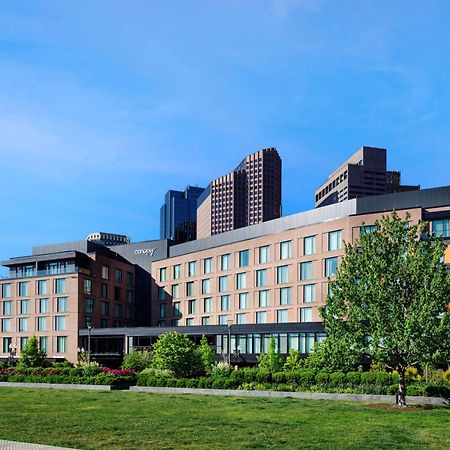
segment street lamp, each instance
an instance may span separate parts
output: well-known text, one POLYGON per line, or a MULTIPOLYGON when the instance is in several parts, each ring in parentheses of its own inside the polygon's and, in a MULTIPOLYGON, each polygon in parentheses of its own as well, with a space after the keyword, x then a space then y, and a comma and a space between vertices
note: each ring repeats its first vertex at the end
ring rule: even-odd
POLYGON ((92 322, 88 322, 86 325, 88 330, 88 353, 87 358, 88 364, 90 364, 91 350, 91 331, 93 327, 92 322))
POLYGON ((233 320, 232 319, 228 319, 227 321, 228 329, 228 351, 228 364, 231 365, 231 328, 233 324, 233 320))

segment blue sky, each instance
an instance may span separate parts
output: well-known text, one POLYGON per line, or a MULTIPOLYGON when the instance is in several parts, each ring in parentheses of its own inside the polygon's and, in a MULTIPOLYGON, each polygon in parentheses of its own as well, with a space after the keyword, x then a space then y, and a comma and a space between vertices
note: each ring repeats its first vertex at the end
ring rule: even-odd
POLYGON ((283 210, 286 215, 313 207, 314 189, 323 182, 329 172, 362 145, 387 147, 390 169, 402 170, 404 182, 429 187, 449 184, 450 148, 450 1, 379 1, 375 2, 319 0, 136 1, 13 1, 0 2, 0 162, 1 172, 0 260, 30 253, 33 245, 82 239, 91 231, 102 230, 128 234, 134 241, 159 237, 159 209, 166 189, 182 189, 189 184, 203 185, 232 169, 247 154, 264 147, 277 146, 283 160, 283 210))

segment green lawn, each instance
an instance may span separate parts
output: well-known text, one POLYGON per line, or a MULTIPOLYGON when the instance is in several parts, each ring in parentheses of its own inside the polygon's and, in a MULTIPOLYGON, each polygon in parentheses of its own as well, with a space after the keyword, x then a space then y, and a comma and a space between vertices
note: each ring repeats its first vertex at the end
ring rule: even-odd
POLYGON ((322 401, 287 399, 248 399, 228 397, 158 394, 114 391, 110 392, 16 389, 0 388, 0 438, 86 449, 241 449, 256 448, 373 449, 424 448, 450 449, 450 408, 409 408, 403 411, 388 405, 384 406, 334 401, 322 401))

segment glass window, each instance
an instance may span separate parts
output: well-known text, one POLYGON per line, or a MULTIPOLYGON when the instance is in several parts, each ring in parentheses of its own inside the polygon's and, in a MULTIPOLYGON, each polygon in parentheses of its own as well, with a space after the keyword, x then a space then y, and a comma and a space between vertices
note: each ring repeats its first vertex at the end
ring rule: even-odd
POLYGON ((167 281, 167 268, 165 267, 159 269, 159 278, 161 282, 167 281))
POLYGON ((121 301, 121 288, 118 286, 114 286, 114 300, 119 301, 121 301))
POLYGON ((7 283, 2 285, 2 290, 1 295, 2 293, 2 298, 7 298, 11 297, 11 284, 9 283, 7 283))
POLYGON ((19 332, 24 332, 28 330, 27 323, 28 325, 28 321, 27 318, 19 318, 18 323, 19 332))
POLYGON ((236 314, 236 324, 246 324, 247 320, 247 313, 240 313, 236 314))
POLYGON ((196 261, 192 261, 188 262, 188 276, 191 277, 196 275, 196 261))
POLYGON ((370 234, 376 231, 376 226, 374 225, 365 225, 360 227, 360 234, 361 236, 365 234, 370 234))
POLYGON ((48 299, 46 298, 43 298, 39 299, 39 313, 46 313, 49 311, 48 306, 48 299))
POLYGON ((208 316, 204 316, 206 317, 202 317, 202 325, 209 325, 210 321, 210 317, 208 316))
POLYGON ((118 318, 122 318, 123 314, 123 306, 120 304, 115 304, 115 317, 118 318))
POLYGON ((89 313, 93 313, 94 311, 94 299, 92 298, 87 298, 86 301, 86 312, 89 313))
POLYGON ((67 337, 65 336, 58 336, 57 339, 57 353, 66 353, 67 349, 67 337))
POLYGON ((58 297, 57 300, 57 305, 56 312, 67 312, 68 308, 68 298, 66 297, 58 297))
POLYGON ((179 302, 174 302, 173 305, 173 315, 176 317, 180 317, 181 315, 181 303, 179 302))
POLYGON ((158 298, 160 301, 164 301, 166 296, 166 292, 164 287, 158 287, 158 298))
POLYGON ((186 283, 186 296, 190 297, 195 295, 195 292, 194 287, 195 287, 194 283, 196 282, 192 281, 186 283))
POLYGON ((280 243, 280 259, 282 260, 291 258, 291 241, 285 241, 280 243))
POLYGON ((212 312, 213 306, 213 299, 210 297, 204 299, 204 312, 212 312))
POLYGON ((62 278, 58 279, 55 279, 55 294, 61 294, 66 292, 66 279, 62 278))
POLYGON ((173 266, 173 279, 179 279, 181 276, 181 264, 177 264, 173 266))
POLYGON ((239 267, 245 267, 249 265, 249 250, 243 250, 239 252, 239 267))
POLYGON ((88 295, 92 295, 92 280, 88 279, 85 279, 84 282, 84 294, 88 295))
POLYGON ((110 312, 109 307, 109 303, 107 302, 101 302, 101 314, 104 316, 108 316, 110 312))
POLYGON ((312 262, 310 261, 306 262, 304 262, 300 264, 300 279, 303 280, 308 280, 313 278, 312 271, 312 262))
POLYGON ((263 246, 259 247, 259 264, 268 263, 270 259, 270 246, 268 245, 263 246))
POLYGON ((10 332, 11 330, 11 319, 2 319, 2 332, 10 332))
POLYGON ((203 280, 202 281, 202 294, 209 294, 211 291, 211 286, 210 279, 205 279, 203 280))
POLYGON ((303 286, 303 301, 304 303, 315 302, 316 300, 316 284, 308 284, 303 286))
POLYGON ((19 296, 28 296, 28 287, 29 283, 27 282, 19 282, 19 296))
POLYGON ((219 315, 218 320, 218 324, 221 325, 227 325, 228 315, 219 315))
POLYGON ((179 284, 175 284, 171 286, 171 291, 172 298, 176 299, 179 298, 180 294, 179 284))
POLYGON ((101 277, 104 279, 109 279, 109 267, 106 265, 102 265, 101 272, 101 277))
POLYGON ((300 322, 312 322, 312 308, 308 307, 304 308, 301 308, 300 311, 300 322))
POLYGON ((267 321, 267 312, 265 311, 259 311, 257 312, 256 313, 256 323, 266 323, 267 321))
POLYGON ((288 287, 284 288, 280 288, 280 305, 286 305, 291 303, 291 287, 288 287))
POLYGON ((108 319, 103 318, 101 319, 100 320, 100 328, 108 328, 108 319))
POLYGON ((56 331, 65 330, 66 328, 66 316, 55 316, 55 329, 56 331))
POLYGON ((286 265, 282 266, 278 266, 277 269, 277 284, 286 283, 288 282, 288 266, 286 265))
POLYGON ((47 295, 47 280, 38 280, 38 295, 47 295))
POLYGON ((316 253, 316 236, 309 236, 304 238, 304 255, 311 255, 316 253))
POLYGON ((101 283, 101 297, 104 298, 108 298, 108 285, 104 283, 101 283))
POLYGON ((258 303, 259 307, 265 307, 269 306, 269 290, 262 290, 258 292, 258 303))
POLYGON ((3 315, 11 315, 12 313, 12 301, 4 301, 3 304, 3 315))
POLYGON ((225 255, 221 255, 221 270, 227 270, 231 269, 231 258, 230 254, 223 254, 225 255))
POLYGON ((21 337, 20 340, 20 349, 23 350, 24 350, 27 345, 28 341, 28 337, 21 337))
POLYGON ((126 299, 127 303, 132 303, 133 301, 133 291, 129 290, 127 290, 126 295, 126 299))
POLYGON ((210 256, 209 258, 205 258, 203 262, 204 262, 204 274, 207 274, 212 273, 213 269, 213 260, 210 256))
POLYGON ((160 307, 160 318, 164 318, 166 315, 166 305, 167 304, 163 303, 159 305, 160 307))
POLYGON ((194 324, 194 318, 187 318, 186 321, 186 326, 193 326, 194 324))
POLYGON ((267 283, 267 269, 258 269, 260 270, 256 270, 256 287, 261 287, 266 285, 267 283))
POLYGON ((117 269, 115 270, 116 278, 116 283, 121 284, 122 284, 123 276, 123 271, 121 269, 117 269))
POLYGON ((228 289, 228 276, 220 276, 219 279, 219 292, 226 292, 228 289))
POLYGON ((126 282, 127 286, 132 286, 133 282, 133 274, 130 272, 126 272, 126 282))
POLYGON ((333 231, 328 233, 328 251, 332 251, 336 250, 341 249, 342 245, 342 230, 336 230, 338 231, 333 231))
POLYGON ((37 320, 37 331, 46 331, 46 322, 47 318, 45 317, 38 317, 37 320))
POLYGON ((325 276, 328 277, 336 276, 338 267, 338 258, 336 257, 331 257, 333 258, 329 258, 325 259, 325 276))
POLYGON ((287 323, 288 321, 288 311, 287 309, 283 309, 281 310, 277 310, 277 323, 287 323))
POLYGON ((196 310, 196 300, 189 300, 188 303, 188 314, 195 314, 196 310))
POLYGON ((29 312, 29 300, 24 300, 20 301, 20 314, 28 314, 29 312))
POLYGON ((12 338, 10 337, 3 337, 3 343, 2 347, 3 353, 8 353, 11 351, 12 343, 12 338))
POLYGON ((448 219, 445 219, 441 220, 433 220, 432 223, 432 232, 438 237, 448 237, 450 236, 449 231, 449 221, 448 219))
POLYGON ((238 273, 236 276, 236 288, 239 289, 245 289, 246 287, 246 273, 238 273))
POLYGON ((230 310, 230 296, 228 295, 225 295, 221 296, 221 309, 222 311, 226 311, 230 310))
POLYGON ((239 309, 245 309, 249 307, 248 302, 248 293, 240 293, 239 296, 239 309))
POLYGON ((47 352, 47 337, 45 336, 40 336, 39 339, 39 349, 44 352, 47 352))

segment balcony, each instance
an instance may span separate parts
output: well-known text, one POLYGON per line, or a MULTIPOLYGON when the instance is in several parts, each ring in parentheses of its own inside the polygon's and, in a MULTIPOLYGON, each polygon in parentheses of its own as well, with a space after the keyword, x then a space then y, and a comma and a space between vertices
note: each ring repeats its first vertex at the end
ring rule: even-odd
POLYGON ((90 274, 90 270, 79 268, 75 266, 67 268, 52 270, 38 270, 23 272, 15 274, 11 274, 7 276, 0 276, 0 280, 8 280, 23 279, 37 277, 44 277, 64 275, 70 274, 81 273, 90 274))

